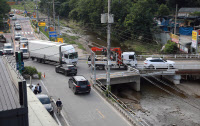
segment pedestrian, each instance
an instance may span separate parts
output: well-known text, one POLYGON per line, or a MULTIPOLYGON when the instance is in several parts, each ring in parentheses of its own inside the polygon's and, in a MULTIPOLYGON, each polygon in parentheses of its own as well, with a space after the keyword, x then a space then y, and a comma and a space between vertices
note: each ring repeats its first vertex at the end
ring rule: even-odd
POLYGON ((39 83, 38 82, 37 87, 38 93, 41 93, 42 91, 42 89, 39 83))
POLYGON ((33 94, 38 94, 38 90, 36 86, 33 92, 35 93, 33 94))
POLYGON ((57 112, 60 116, 60 112, 62 109, 62 101, 61 103, 60 98, 58 98, 58 100, 56 102, 57 110, 57 112))

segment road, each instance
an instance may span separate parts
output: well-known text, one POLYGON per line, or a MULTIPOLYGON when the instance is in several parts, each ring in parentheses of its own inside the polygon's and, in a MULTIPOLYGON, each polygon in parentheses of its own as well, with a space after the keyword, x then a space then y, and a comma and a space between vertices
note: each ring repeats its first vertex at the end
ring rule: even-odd
MULTIPOLYGON (((64 117, 67 121, 70 126, 103 126, 101 125, 107 126, 111 125, 120 126, 127 126, 132 125, 122 116, 108 103, 93 89, 92 90, 90 94, 84 94, 74 95, 74 94, 68 87, 68 81, 69 77, 67 77, 61 74, 57 74, 55 71, 55 67, 54 65, 42 64, 30 60, 26 60, 24 61, 26 66, 32 66, 36 67, 39 72, 45 73, 45 78, 44 78, 39 82, 42 86, 44 93, 46 93, 50 96, 55 100, 59 98, 62 100, 63 104, 63 110, 62 110, 64 117)), ((22 30, 14 30, 14 28, 12 28, 13 33, 17 32, 22 34, 23 36, 28 38, 29 39, 36 39, 36 37, 33 33, 33 31, 28 20, 21 20, 19 21, 22 27, 22 30)), ((78 64, 78 75, 83 75, 88 79, 89 79, 91 74, 89 69, 85 61, 80 61, 78 64)), ((14 41, 14 46, 16 51, 18 51, 18 47, 19 47, 18 41, 14 41)), ((18 19, 24 17, 20 16, 17 16, 18 19)), ((11 23, 13 24, 13 20, 11 23)), ((14 33, 12 36, 14 37, 14 33)))
MULTIPOLYGON (((26 66, 32 66, 36 67, 39 72, 45 73, 45 78, 38 82, 42 85, 43 91, 43 93, 47 93, 50 97, 51 95, 54 100, 56 100, 59 98, 62 100, 63 104, 63 108, 62 113, 63 111, 64 118, 70 126, 100 126, 104 125, 107 126, 111 125, 118 126, 123 126, 132 125, 122 116, 108 103, 92 88, 92 90, 90 94, 82 94, 74 95, 72 91, 68 88, 68 79, 71 77, 67 77, 61 74, 57 74, 55 71, 55 65, 43 64, 37 63, 36 61, 26 60, 25 63, 26 66)), ((29 39, 37 39, 33 32, 33 30, 30 25, 30 22, 27 20, 21 20, 19 21, 22 27, 22 30, 17 31, 12 28, 13 33, 18 32, 19 32, 29 39)), ((78 70, 78 75, 83 75, 88 79, 90 79, 91 72, 86 63, 86 61, 79 61, 78 66, 77 64, 78 70)), ((186 62, 180 61, 176 61, 177 64, 187 65, 195 63, 199 63, 199 61, 194 61, 196 62, 190 61, 186 62)), ((14 42, 15 50, 18 51, 18 41, 14 42)), ((99 71, 96 73, 105 73, 105 71, 99 71)), ((120 71, 118 70, 112 70, 111 72, 120 71)), ((24 18, 25 17, 19 16, 16 17, 20 18, 24 18)), ((142 62, 139 62, 139 65, 142 65, 142 62)), ((11 36, 14 37, 14 34, 11 36)), ((13 20, 12 23, 13 25, 13 20)))

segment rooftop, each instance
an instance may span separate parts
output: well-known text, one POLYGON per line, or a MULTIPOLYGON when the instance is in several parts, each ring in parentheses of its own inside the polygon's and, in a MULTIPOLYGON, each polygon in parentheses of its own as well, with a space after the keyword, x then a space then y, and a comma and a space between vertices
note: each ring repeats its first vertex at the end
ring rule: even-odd
POLYGON ((200 12, 200 8, 190 8, 182 7, 184 8, 180 8, 179 11, 180 12, 196 12, 194 11, 200 12))
POLYGON ((0 59, 0 72, 1 70, 0 75, 0 112, 3 111, 10 110, 14 109, 21 108, 20 103, 19 105, 19 100, 18 96, 19 96, 18 92, 17 92, 15 87, 14 89, 14 84, 13 84, 6 68, 3 62, 1 56, 0 59))
POLYGON ((86 81, 87 79, 83 76, 74 76, 74 79, 77 81, 86 81))

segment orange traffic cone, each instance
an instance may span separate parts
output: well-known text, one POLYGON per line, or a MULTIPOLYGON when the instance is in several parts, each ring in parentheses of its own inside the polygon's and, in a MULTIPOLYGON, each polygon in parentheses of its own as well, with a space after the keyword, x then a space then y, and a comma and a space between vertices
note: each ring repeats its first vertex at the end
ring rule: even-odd
POLYGON ((45 79, 45 72, 43 76, 45 79))

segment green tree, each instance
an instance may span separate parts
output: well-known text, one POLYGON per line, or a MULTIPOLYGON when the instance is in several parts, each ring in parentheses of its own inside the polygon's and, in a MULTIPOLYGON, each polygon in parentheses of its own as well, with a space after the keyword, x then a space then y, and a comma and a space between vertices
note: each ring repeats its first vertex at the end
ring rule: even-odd
POLYGON ((38 73, 37 69, 34 67, 29 66, 25 66, 23 72, 23 74, 27 74, 31 76, 33 76, 33 75, 38 73))
POLYGON ((194 12, 189 14, 192 16, 200 16, 200 12, 194 12))
POLYGON ((3 27, 3 18, 7 19, 7 17, 6 15, 9 11, 10 13, 11 8, 7 3, 7 1, 5 0, 0 0, 0 28, 3 27))
POLYGON ((165 16, 169 15, 170 11, 168 7, 166 6, 168 5, 162 4, 161 4, 158 10, 158 16, 165 16))
POLYGON ((163 53, 172 54, 173 54, 177 52, 178 50, 176 43, 171 41, 172 40, 168 40, 167 43, 166 45, 165 43, 165 47, 163 51, 165 52, 163 53))
POLYGON ((124 23, 127 29, 129 29, 133 34, 138 36, 142 36, 149 37, 151 40, 151 29, 153 26, 154 21, 153 18, 157 10, 158 6, 155 2, 155 0, 140 0, 135 3, 134 2, 131 8, 130 7, 130 12, 126 17, 124 23), (148 33, 148 36, 147 35, 148 33))

